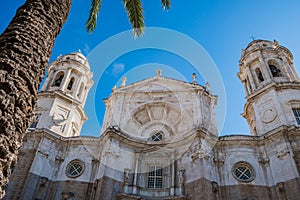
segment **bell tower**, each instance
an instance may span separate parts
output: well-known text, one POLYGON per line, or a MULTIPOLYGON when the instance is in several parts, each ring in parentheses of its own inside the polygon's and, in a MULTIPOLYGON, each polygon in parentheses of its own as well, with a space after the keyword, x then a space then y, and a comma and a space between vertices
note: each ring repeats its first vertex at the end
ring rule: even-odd
POLYGON ((294 67, 292 53, 286 48, 282 46, 275 40, 273 42, 264 40, 253 40, 246 48, 242 50, 242 56, 240 60, 238 76, 244 87, 246 95, 246 102, 243 115, 247 120, 252 135, 262 135, 281 126, 300 126, 300 83, 298 75, 294 67))
POLYGON ((66 137, 79 136, 82 125, 87 118, 83 109, 85 104, 88 92, 93 84, 92 75, 87 59, 80 53, 76 52, 63 56, 59 56, 57 60, 53 61, 49 66, 48 70, 48 74, 41 91, 38 96, 37 108, 35 110, 35 121, 29 129, 44 129, 66 137))

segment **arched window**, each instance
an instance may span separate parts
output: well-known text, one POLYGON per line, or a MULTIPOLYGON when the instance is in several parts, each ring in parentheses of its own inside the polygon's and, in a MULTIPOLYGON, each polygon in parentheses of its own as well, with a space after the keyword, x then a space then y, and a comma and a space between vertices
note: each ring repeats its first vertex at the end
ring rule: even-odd
POLYGON ((281 73, 281 71, 275 66, 271 64, 270 63, 269 67, 273 77, 278 77, 282 76, 281 73))
POLYGON ((260 82, 264 81, 264 79, 260 69, 258 68, 255 69, 255 70, 257 77, 259 81, 260 82))
POLYGON ((67 88, 69 90, 71 90, 74 83, 75 79, 76 78, 72 77, 69 82, 67 88))
POLYGON ((64 72, 60 72, 56 75, 55 82, 54 80, 53 86, 59 87, 60 86, 64 76, 64 72))
POLYGON ((163 140, 163 136, 162 132, 156 132, 151 136, 151 140, 155 142, 159 142, 163 140))

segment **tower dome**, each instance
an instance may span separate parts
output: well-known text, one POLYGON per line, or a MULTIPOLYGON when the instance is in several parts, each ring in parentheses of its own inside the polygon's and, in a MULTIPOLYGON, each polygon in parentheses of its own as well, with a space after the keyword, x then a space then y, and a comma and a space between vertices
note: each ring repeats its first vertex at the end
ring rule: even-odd
POLYGON ((58 57, 58 59, 54 61, 49 65, 47 77, 38 98, 37 107, 35 111, 36 121, 31 128, 42 128, 66 137, 74 136, 78 136, 84 122, 87 118, 83 109, 89 91, 93 84, 92 75, 88 61, 81 53, 77 52, 58 57))
POLYGON ((240 71, 238 74, 238 76, 242 82, 245 88, 246 96, 250 95, 258 91, 262 88, 272 83, 277 82, 298 82, 299 78, 294 68, 293 63, 293 57, 291 52, 286 48, 282 46, 275 40, 273 42, 265 40, 254 40, 244 49, 242 51, 242 55, 239 66, 240 71))
POLYGON ((93 84, 92 78, 92 74, 90 71, 90 67, 88 62, 84 55, 78 52, 73 53, 62 56, 59 56, 57 60, 53 61, 49 66, 47 78, 41 91, 43 92, 58 91, 82 103, 82 106, 84 106, 88 91, 93 84))
POLYGON ((244 85, 247 101, 244 108, 243 116, 247 119, 252 135, 262 135, 283 126, 299 126, 300 100, 300 83, 299 78, 293 64, 293 57, 291 52, 286 48, 282 46, 275 40, 273 42, 264 40, 253 40, 246 48, 242 50, 242 56, 240 60, 238 77, 244 85))

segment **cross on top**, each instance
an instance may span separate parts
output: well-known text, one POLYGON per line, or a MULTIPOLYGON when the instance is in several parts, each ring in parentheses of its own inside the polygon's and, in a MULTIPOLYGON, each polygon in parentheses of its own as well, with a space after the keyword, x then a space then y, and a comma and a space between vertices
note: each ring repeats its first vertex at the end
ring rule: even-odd
POLYGON ((256 37, 252 36, 249 38, 252 39, 253 42, 255 39, 255 38, 256 37))

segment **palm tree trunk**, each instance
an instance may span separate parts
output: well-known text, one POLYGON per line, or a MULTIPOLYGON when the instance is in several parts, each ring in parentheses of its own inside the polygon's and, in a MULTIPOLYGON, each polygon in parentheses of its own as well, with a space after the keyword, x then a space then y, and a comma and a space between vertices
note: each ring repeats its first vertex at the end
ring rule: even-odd
POLYGON ((25 133, 30 123, 32 116, 32 111, 36 103, 36 97, 39 85, 44 76, 45 70, 51 54, 55 39, 67 18, 70 8, 72 0, 27 0, 24 5, 19 8, 10 24, 0 36, 0 198, 4 197, 4 187, 7 183, 11 168, 15 164, 18 150, 22 143, 22 138, 25 133))

